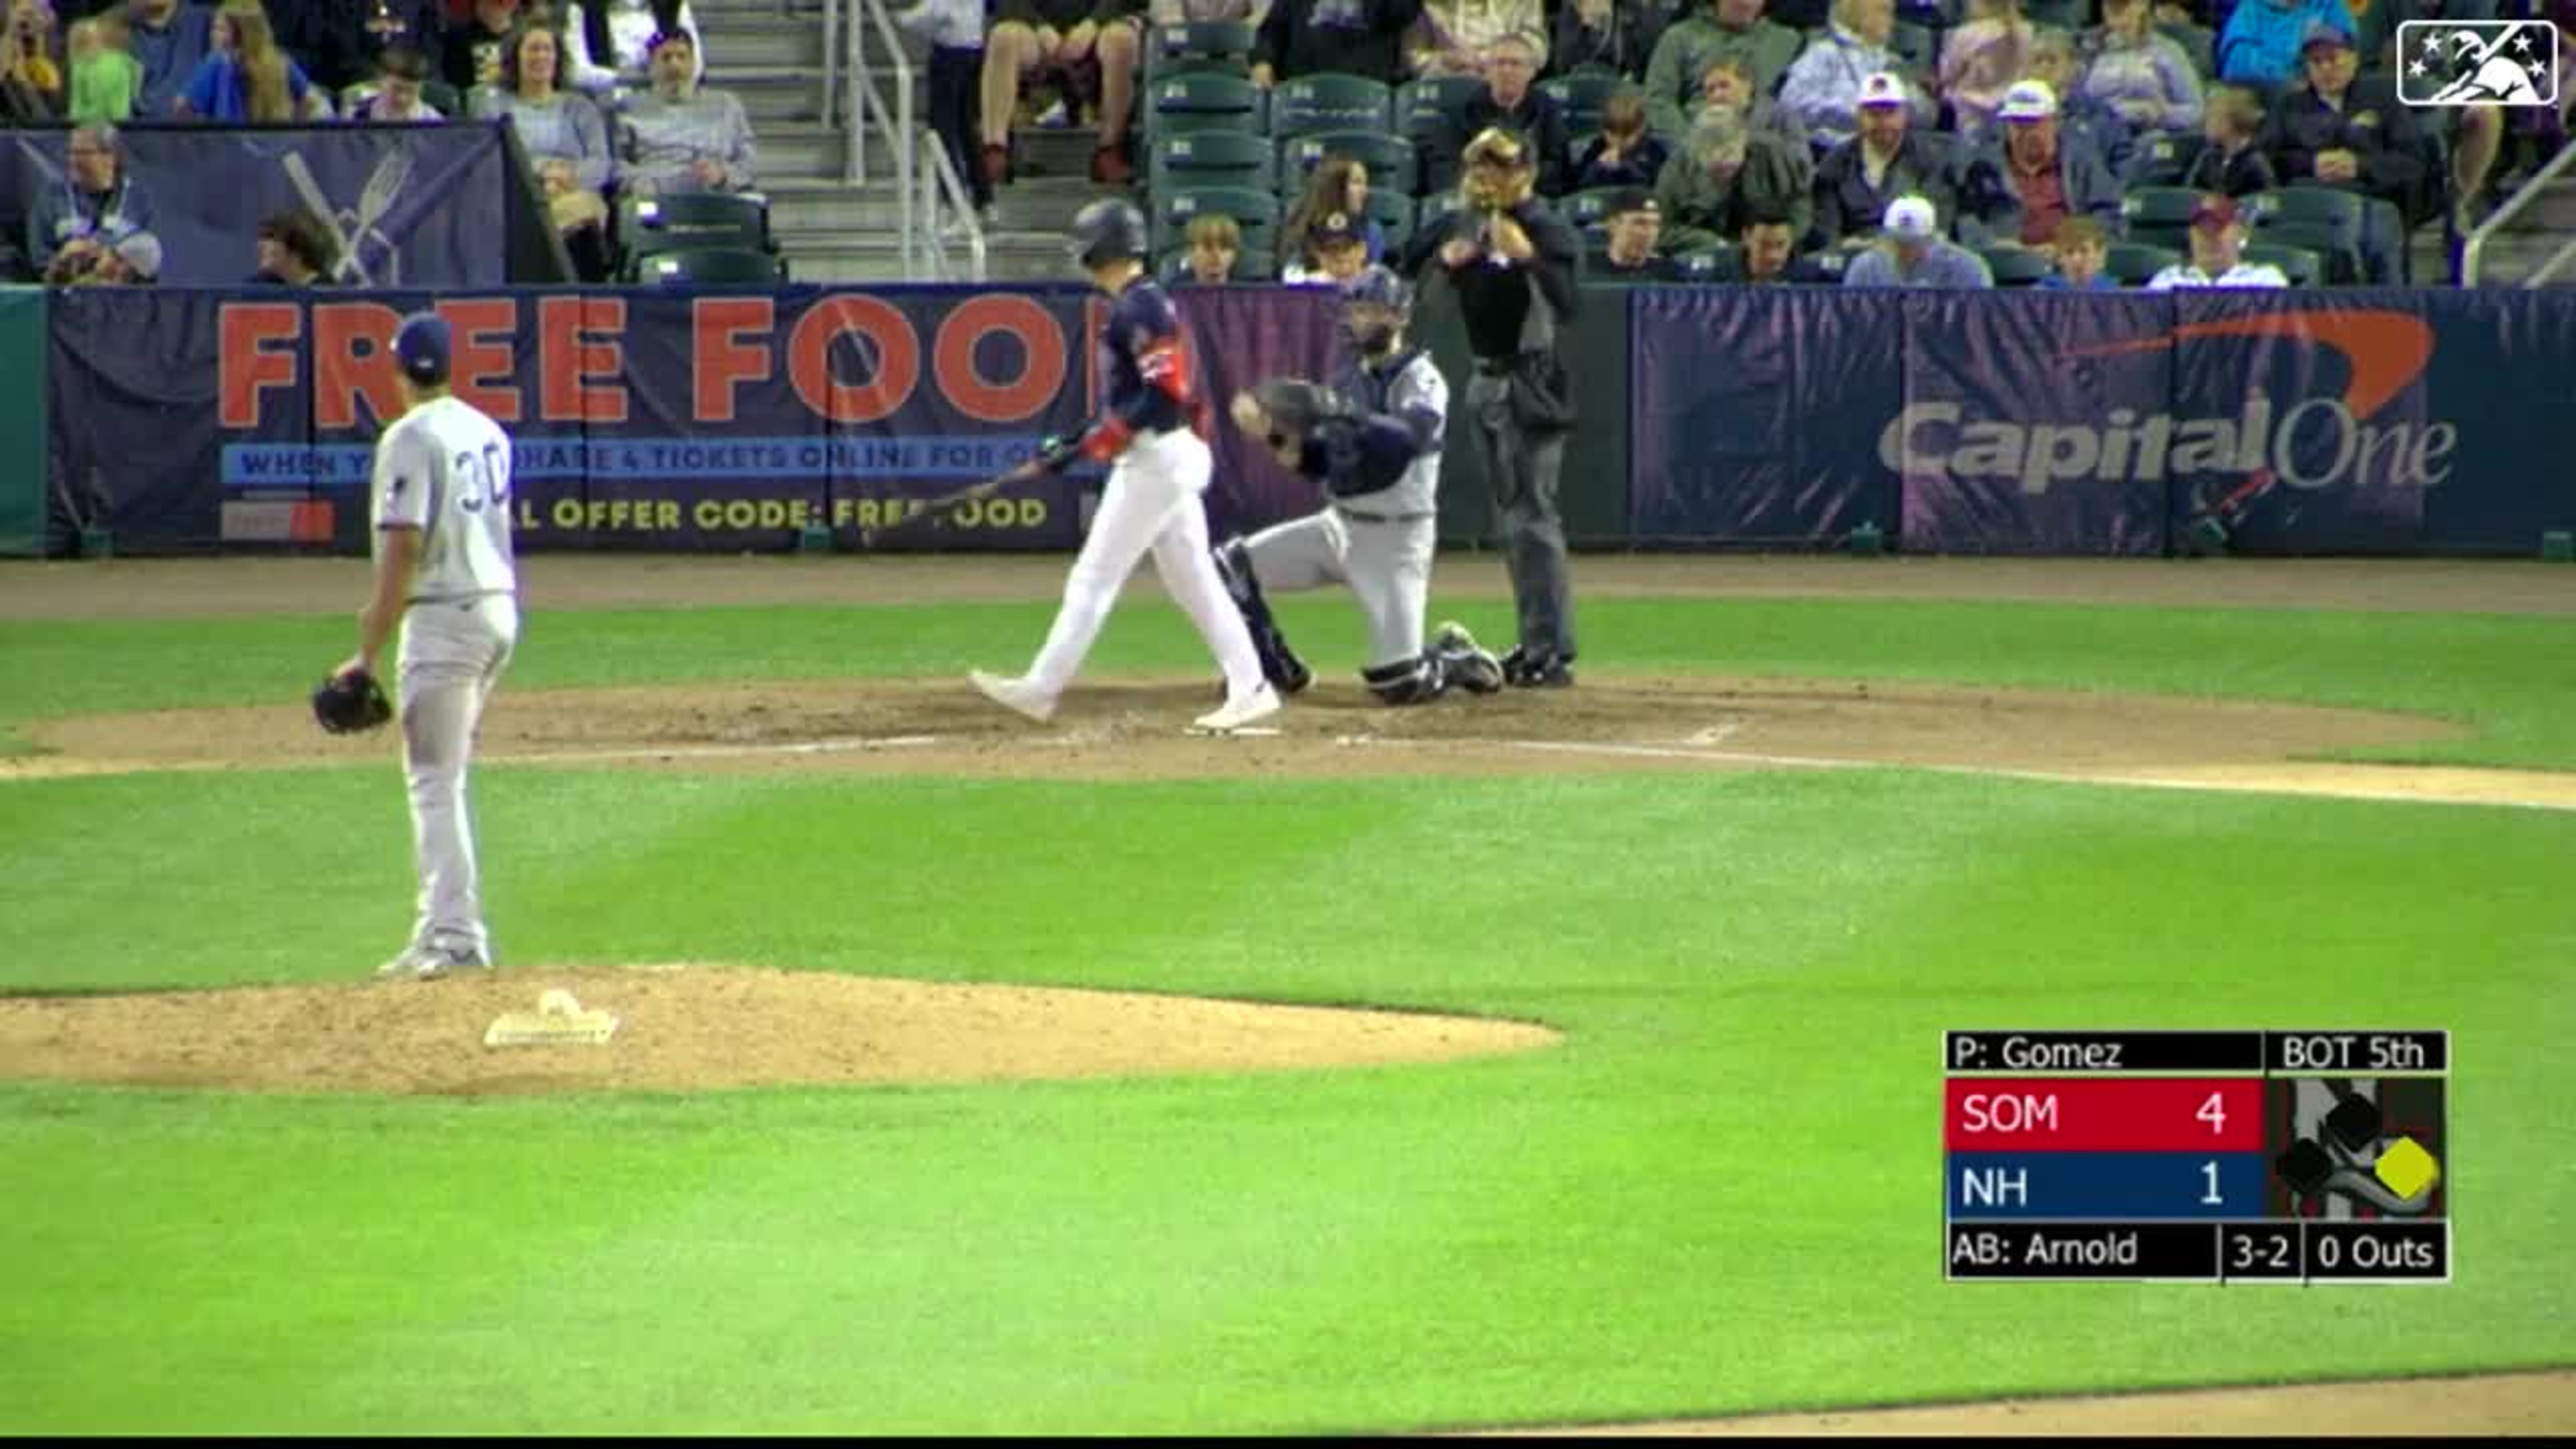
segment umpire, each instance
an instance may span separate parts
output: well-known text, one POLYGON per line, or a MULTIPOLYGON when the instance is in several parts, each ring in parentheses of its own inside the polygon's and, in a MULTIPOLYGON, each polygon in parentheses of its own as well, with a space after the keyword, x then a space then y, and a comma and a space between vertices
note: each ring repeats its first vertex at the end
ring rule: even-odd
POLYGON ((1576 652, 1564 532, 1556 499, 1565 443, 1575 421, 1570 383, 1556 350, 1558 332, 1577 312, 1578 235, 1534 201, 1535 159, 1527 142, 1499 126, 1476 135, 1463 153, 1462 205, 1417 235, 1405 258, 1407 272, 1445 277, 1456 293, 1475 366, 1464 396, 1488 483, 1500 508, 1506 561, 1517 605, 1519 644, 1502 661, 1508 682, 1523 687, 1571 686, 1576 652))

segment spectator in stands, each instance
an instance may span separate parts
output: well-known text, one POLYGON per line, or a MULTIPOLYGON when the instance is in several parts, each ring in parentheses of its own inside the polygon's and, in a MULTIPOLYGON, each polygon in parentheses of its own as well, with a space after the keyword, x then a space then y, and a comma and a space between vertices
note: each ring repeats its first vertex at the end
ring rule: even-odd
POLYGON ((1699 108, 1691 115, 1694 122, 1710 109, 1723 109, 1743 117, 1750 131, 1771 133, 1801 149, 1813 149, 1804 123, 1775 97, 1756 92, 1748 64, 1742 56, 1723 55, 1712 61, 1702 80, 1699 108))
POLYGON ((1185 232, 1188 279, 1200 285, 1221 285, 1230 281, 1241 255, 1242 237, 1240 226, 1233 217, 1220 214, 1203 214, 1192 218, 1185 232))
MULTIPOLYGON (((2492 106, 2450 106, 2427 109, 2419 119, 2439 134, 2450 163, 2449 191, 2454 229, 2465 235, 2489 214, 2486 194, 2504 146, 2506 110, 2492 106)), ((2366 67, 2392 72, 2406 60, 2395 51, 2399 28, 2408 21, 2462 21, 2499 19, 2497 0, 2377 0, 2360 11, 2357 45, 2366 67)), ((2561 44, 2562 69, 2576 60, 2566 43, 2561 44)), ((2576 18, 2563 28, 2562 42, 2576 38, 2576 18)), ((2562 80, 2560 91, 2562 106, 2572 101, 2568 85, 2562 80)))
POLYGON ((631 99, 618 118, 624 188, 644 196, 693 191, 744 192, 757 187, 754 137, 743 106, 731 91, 702 89, 696 78, 703 73, 691 33, 681 30, 655 37, 651 54, 652 91, 631 99))
POLYGON ((1608 96, 1600 115, 1600 131, 1577 158, 1569 190, 1575 193, 1599 188, 1654 185, 1670 155, 1665 142, 1648 130, 1644 93, 1629 85, 1608 96))
POLYGON ((1948 33, 1941 46, 1937 89, 1953 110, 1956 131, 1971 145, 1982 144, 1992 133, 1997 109, 2011 84, 2022 77, 2030 59, 2036 32, 2023 14, 2021 0, 1969 0, 1969 20, 1948 33))
POLYGON ((74 123, 118 123, 131 119, 143 87, 143 69, 130 50, 131 24, 123 10, 111 10, 73 24, 68 35, 70 79, 68 116, 74 123))
POLYGON ((1684 137, 1704 97, 1705 79, 1712 64, 1725 55, 1744 60, 1755 95, 1773 96, 1798 55, 1802 40, 1796 31, 1764 17, 1765 0, 1709 0, 1664 31, 1654 47, 1645 82, 1650 127, 1666 137, 1684 137))
POLYGON ((1810 157, 1772 136, 1749 133, 1741 119, 1727 112, 1704 112, 1681 152, 1668 163, 1655 189, 1668 229, 1667 248, 1677 252, 1701 249, 1740 232, 1745 216, 1755 210, 1778 211, 1791 217, 1800 236, 1808 231, 1813 211, 1813 171, 1810 157))
POLYGON ((2059 102, 2058 121, 2061 135, 2089 147, 2115 178, 2125 176, 2137 147, 2137 138, 2121 115, 2106 103, 2082 91, 2083 69, 2076 53, 2073 33, 2059 27, 2037 26, 2034 32, 2030 62, 2021 79, 2044 82, 2059 102))
POLYGON ((213 48, 176 101, 175 115, 231 124, 289 122, 309 116, 318 98, 302 67, 278 47, 262 0, 223 0, 213 23, 213 48))
POLYGON ((420 56, 430 77, 441 70, 441 49, 446 28, 443 17, 444 0, 362 0, 358 58, 361 69, 371 76, 381 76, 384 57, 393 51, 407 51, 420 56))
POLYGON ((1371 181, 1365 164, 1349 156, 1336 153, 1324 156, 1309 173, 1300 199, 1290 211, 1280 230, 1280 255, 1292 263, 1308 255, 1311 235, 1324 218, 1337 214, 1349 218, 1365 245, 1363 264, 1382 259, 1385 243, 1383 228, 1366 214, 1371 181))
POLYGON ((257 270, 249 280, 254 285, 281 285, 295 287, 322 287, 332 285, 339 260, 338 246, 318 220, 305 210, 299 209, 273 214, 260 223, 256 241, 257 270))
POLYGON ((2307 84, 2276 96, 2261 142, 2281 180, 2289 185, 2309 181, 2361 195, 2370 201, 2360 242, 2366 282, 2394 286, 2402 280, 2407 218, 2404 212, 2424 178, 2421 132, 2411 108, 2398 101, 2391 82, 2383 78, 2357 79, 2358 60, 2349 32, 2321 23, 2310 32, 2303 52, 2307 84))
POLYGON ((938 137, 978 216, 990 218, 994 189, 983 168, 978 133, 981 83, 984 55, 984 0, 926 0, 899 12, 896 17, 907 32, 928 45, 927 123, 938 137))
POLYGON ((2217 75, 2222 80, 2252 87, 2269 97, 2299 79, 2304 41, 2311 25, 2322 22, 2349 37, 2355 33, 2355 23, 2345 0, 2238 0, 2220 32, 2216 56, 2217 75))
POLYGON ((543 11, 526 16, 504 47, 498 85, 476 93, 475 112, 478 119, 507 119, 515 129, 545 191, 551 216, 583 281, 605 281, 609 272, 609 250, 605 231, 608 215, 603 191, 613 178, 613 153, 604 120, 589 98, 558 88, 562 44, 558 31, 543 11))
POLYGON ((60 113, 66 100, 63 70, 53 57, 54 15, 43 0, 8 0, 5 25, 0 25, 0 83, 9 93, 8 108, 22 119, 46 119, 60 113))
POLYGON ((1584 273, 1587 281, 1621 284, 1641 284, 1683 281, 1682 268, 1658 253, 1662 230, 1661 208, 1653 194, 1642 187, 1629 187, 1611 198, 1607 211, 1607 245, 1584 273))
POLYGON ((2272 189, 2279 185, 2275 167, 2257 142, 2265 119, 2264 103, 2254 90, 2224 83, 2211 90, 2203 123, 2204 142, 2178 184, 2206 193, 2219 193, 2236 199, 2272 189))
POLYGON ((2038 288, 2049 290, 2100 291, 2119 290, 2119 281, 2105 271, 2110 236, 2103 226, 2090 217, 2074 216, 2062 222, 2052 241, 2057 270, 2037 283, 2038 288))
POLYGON ((2091 215, 2107 228, 2119 225, 2121 194, 2119 184, 2089 146, 2060 134, 2055 96, 2044 82, 2026 81, 2011 87, 2000 110, 2005 132, 2001 147, 1991 147, 1967 167, 1961 186, 1957 229, 1961 240, 1972 246, 2019 245, 2046 252, 2059 225, 2070 216, 2091 215))
POLYGON ((1945 233, 1954 225, 1958 204, 1957 183, 1945 144, 1911 131, 1910 109, 1902 80, 1884 71, 1867 78, 1856 102, 1855 138, 1833 149, 1819 164, 1815 181, 1814 244, 1827 247, 1855 247, 1869 242, 1893 200, 1910 194, 1930 200, 1945 233))
POLYGON ((1551 55, 1552 66, 1559 75, 1586 69, 1615 72, 1634 80, 1643 76, 1664 29, 1665 13, 1661 0, 1567 0, 1557 13, 1551 55))
POLYGON ((1420 14, 1404 40, 1413 74, 1424 79, 1448 76, 1486 76, 1493 45, 1507 37, 1521 37, 1534 59, 1532 78, 1546 63, 1546 14, 1541 0, 1422 0, 1420 14))
POLYGON ((1302 252, 1290 259, 1282 269, 1281 281, 1293 285, 1346 285, 1368 266, 1368 244, 1359 226, 1362 219, 1343 212, 1330 212, 1315 220, 1306 232, 1302 252))
POLYGON ((462 20, 451 19, 443 39, 444 78, 459 95, 469 97, 479 87, 498 86, 501 76, 502 56, 518 22, 520 0, 470 0, 470 13, 462 20))
POLYGON ((570 5, 564 24, 568 56, 566 70, 569 87, 588 95, 604 109, 614 109, 632 93, 654 85, 653 42, 660 36, 683 32, 690 38, 691 81, 702 81, 704 71, 698 21, 685 0, 577 0, 570 5))
MULTIPOLYGON (((1781 100, 1802 121, 1817 147, 1828 148, 1849 140, 1855 132, 1855 112, 1860 89, 1870 75, 1880 73, 1906 74, 1905 62, 1889 46, 1894 24, 1893 0, 1836 0, 1834 22, 1793 63, 1782 85, 1781 100)), ((1915 120, 1928 127, 1937 122, 1937 109, 1927 92, 1910 82, 1907 88, 1915 120)))
POLYGON ((432 72, 428 60, 418 51, 399 48, 385 50, 378 58, 373 92, 350 106, 348 119, 357 122, 424 124, 441 123, 446 117, 424 100, 424 88, 432 72))
POLYGON ((1511 34, 1488 43, 1484 55, 1485 88, 1467 96, 1447 118, 1444 132, 1432 155, 1428 183, 1433 192, 1452 190, 1459 180, 1461 156, 1473 138, 1496 126, 1510 131, 1530 144, 1539 160, 1538 191, 1550 198, 1564 193, 1569 144, 1563 109, 1555 98, 1533 87, 1543 58, 1531 36, 1511 34))
MULTIPOLYGON (((2162 268, 2146 285, 2149 290, 2212 287, 2286 288, 2289 279, 2276 267, 2241 260, 2247 231, 2234 199, 2215 194, 2204 196, 2194 212, 2190 234, 2191 261, 2162 268)), ((2264 4, 2269 0, 2244 0, 2249 4, 2264 4)))
POLYGON ((1283 79, 1328 72, 1362 75, 1392 85, 1403 78, 1403 36, 1421 15, 1422 0, 1274 0, 1257 30, 1251 79, 1265 90, 1283 79))
POLYGON ((2203 91, 2191 58, 2176 41, 2154 28, 2150 0, 2104 0, 2100 47, 2085 70, 2077 93, 2103 104, 2119 115, 2133 134, 2188 134, 2202 125, 2203 91))
POLYGON ((1092 166, 1092 180, 1107 185, 1128 185, 1136 175, 1126 141, 1141 75, 1150 12, 1149 0, 1102 0, 1093 18, 1098 30, 1092 46, 1098 95, 1098 141, 1092 166))
POLYGON ((1741 282, 1755 285, 1832 283, 1835 279, 1798 253, 1798 238, 1791 218, 1783 212, 1758 208, 1747 213, 1738 241, 1738 263, 1741 282))
POLYGON ((116 129, 100 122, 75 126, 66 137, 63 181, 38 187, 29 203, 24 251, 31 267, 49 275, 68 253, 75 270, 93 266, 99 253, 136 234, 149 234, 153 218, 148 197, 124 175, 116 129))
POLYGON ((131 45, 143 76, 135 113, 148 119, 172 115, 179 95, 211 51, 212 7, 194 4, 182 5, 179 0, 133 0, 131 45))
POLYGON ((1908 195, 1892 203, 1883 219, 1881 240, 1856 255, 1844 272, 1843 285, 1850 287, 1896 287, 1934 289, 1991 289, 1992 273, 1980 256, 1941 237, 1933 204, 1926 198, 1908 195))
POLYGON ((1089 73, 1099 28, 1092 18, 1095 0, 1000 0, 986 36, 979 131, 983 141, 982 167, 989 185, 1006 185, 1011 175, 1010 141, 1024 84, 1052 76, 1057 81, 1065 125, 1077 120, 1082 97, 1092 88, 1089 73))

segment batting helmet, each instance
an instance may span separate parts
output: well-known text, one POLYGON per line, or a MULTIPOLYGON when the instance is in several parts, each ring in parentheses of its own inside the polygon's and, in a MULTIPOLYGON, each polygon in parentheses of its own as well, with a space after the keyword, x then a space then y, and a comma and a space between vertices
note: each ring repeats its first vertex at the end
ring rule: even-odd
POLYGON ((1149 251, 1147 225, 1141 212, 1131 203, 1115 198, 1103 198, 1085 205, 1072 221, 1067 247, 1074 260, 1087 267, 1103 265, 1116 260, 1145 257, 1149 251))

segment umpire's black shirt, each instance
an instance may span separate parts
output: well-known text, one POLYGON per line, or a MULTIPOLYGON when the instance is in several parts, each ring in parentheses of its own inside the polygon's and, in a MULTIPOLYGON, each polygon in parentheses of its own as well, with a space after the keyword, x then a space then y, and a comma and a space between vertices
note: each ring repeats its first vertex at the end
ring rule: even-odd
POLYGON ((1534 278, 1562 322, 1570 321, 1577 312, 1576 266, 1581 244, 1572 228, 1530 200, 1509 211, 1530 238, 1534 253, 1527 263, 1506 264, 1490 249, 1466 266, 1451 270, 1440 261, 1439 251, 1451 237, 1481 237, 1485 216, 1472 210, 1450 213, 1415 239, 1408 271, 1438 268, 1457 290, 1462 317, 1472 352, 1480 359, 1510 359, 1522 351, 1521 339, 1531 299, 1529 282, 1534 278))

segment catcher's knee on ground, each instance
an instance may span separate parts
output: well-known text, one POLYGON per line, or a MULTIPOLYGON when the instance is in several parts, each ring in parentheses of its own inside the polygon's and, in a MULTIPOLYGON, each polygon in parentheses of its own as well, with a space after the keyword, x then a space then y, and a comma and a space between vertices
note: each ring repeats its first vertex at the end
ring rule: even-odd
POLYGON ((1238 537, 1211 550, 1219 576, 1245 623, 1257 653, 1264 677, 1274 688, 1291 695, 1304 689, 1312 680, 1311 670, 1294 654, 1266 605, 1248 549, 1238 537))
POLYGON ((1409 659, 1362 669, 1362 677, 1373 696, 1385 705, 1404 705, 1426 703, 1439 698, 1449 687, 1448 671, 1437 656, 1426 654, 1409 659))

